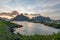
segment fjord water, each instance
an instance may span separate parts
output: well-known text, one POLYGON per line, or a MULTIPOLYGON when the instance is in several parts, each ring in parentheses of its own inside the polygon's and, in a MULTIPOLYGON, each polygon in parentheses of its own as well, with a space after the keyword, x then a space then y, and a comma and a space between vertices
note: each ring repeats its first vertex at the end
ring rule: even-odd
POLYGON ((42 24, 38 23, 35 23, 23 21, 14 21, 12 22, 20 25, 23 25, 23 27, 19 28, 15 28, 14 34, 15 33, 19 33, 23 35, 36 35, 34 34, 43 35, 49 35, 55 33, 60 32, 60 29, 57 29, 52 27, 46 26, 42 24))

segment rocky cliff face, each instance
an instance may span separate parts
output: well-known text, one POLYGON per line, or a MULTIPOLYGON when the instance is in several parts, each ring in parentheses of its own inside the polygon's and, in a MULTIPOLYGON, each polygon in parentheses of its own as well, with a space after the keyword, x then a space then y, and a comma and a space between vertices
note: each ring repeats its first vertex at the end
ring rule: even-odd
POLYGON ((17 15, 14 19, 13 17, 12 21, 29 21, 30 20, 29 17, 23 15, 23 14, 19 14, 21 15, 17 15))

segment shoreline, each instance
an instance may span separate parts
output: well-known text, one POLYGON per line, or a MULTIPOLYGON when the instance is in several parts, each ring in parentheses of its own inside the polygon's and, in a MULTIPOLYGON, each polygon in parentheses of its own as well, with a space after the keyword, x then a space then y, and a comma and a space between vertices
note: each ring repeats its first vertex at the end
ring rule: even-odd
POLYGON ((40 23, 46 26, 52 27, 55 28, 60 29, 60 24, 54 23, 53 23, 41 22, 29 21, 25 21, 27 22, 38 23, 40 23))

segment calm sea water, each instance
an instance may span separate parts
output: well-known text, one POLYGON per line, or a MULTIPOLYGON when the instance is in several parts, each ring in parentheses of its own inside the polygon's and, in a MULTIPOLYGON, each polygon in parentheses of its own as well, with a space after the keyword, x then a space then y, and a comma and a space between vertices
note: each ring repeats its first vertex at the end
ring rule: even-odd
POLYGON ((60 32, 60 29, 52 28, 54 27, 49 27, 39 23, 35 23, 23 21, 14 21, 12 22, 20 25, 23 25, 23 27, 19 28, 15 28, 15 29, 14 33, 19 33, 23 35, 36 35, 34 34, 43 35, 49 35, 55 33, 60 32))

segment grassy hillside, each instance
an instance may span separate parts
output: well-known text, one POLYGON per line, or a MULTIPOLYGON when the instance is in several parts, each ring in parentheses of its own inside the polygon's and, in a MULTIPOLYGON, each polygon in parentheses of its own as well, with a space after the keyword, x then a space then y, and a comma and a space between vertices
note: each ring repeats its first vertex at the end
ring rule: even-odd
POLYGON ((10 38, 12 38, 12 33, 10 32, 10 28, 8 28, 16 25, 17 24, 12 23, 2 20, 0 20, 0 40, 10 39, 11 40, 10 38))

